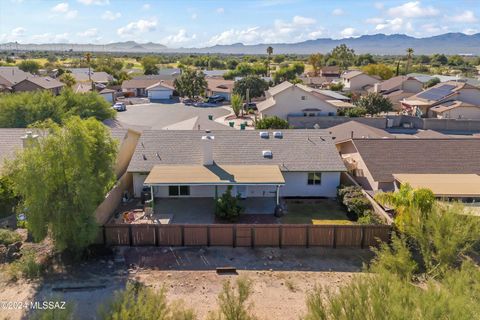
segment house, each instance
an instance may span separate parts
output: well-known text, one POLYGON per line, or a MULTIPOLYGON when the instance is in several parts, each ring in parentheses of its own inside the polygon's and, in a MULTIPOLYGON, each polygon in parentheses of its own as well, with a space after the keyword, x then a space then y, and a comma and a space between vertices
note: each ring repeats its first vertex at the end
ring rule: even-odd
POLYGON ((378 93, 389 99, 393 105, 393 109, 397 111, 401 111, 402 109, 401 101, 406 98, 408 98, 422 91, 423 89, 423 83, 415 78, 406 76, 396 76, 384 81, 376 83, 367 91, 371 92, 378 93))
POLYGON ((10 160, 14 159, 16 152, 21 150, 29 145, 33 141, 39 137, 43 133, 40 131, 35 129, 23 128, 0 128, 0 174, 3 166, 6 160, 10 160))
POLYGON ((307 76, 302 76, 298 78, 302 81, 302 83, 310 87, 315 88, 321 88, 328 85, 331 82, 325 77, 319 76, 315 76, 305 75, 307 76))
POLYGON ((340 76, 340 70, 339 66, 325 66, 320 69, 319 74, 321 77, 332 78, 339 78, 340 76))
POLYGON ((116 91, 111 89, 106 88, 100 91, 99 92, 99 93, 107 102, 114 103, 116 99, 115 92, 116 94, 116 91))
POLYGON ((146 89, 157 84, 162 83, 171 87, 173 87, 173 82, 160 79, 163 77, 155 75, 151 76, 142 76, 136 77, 130 80, 123 81, 121 89, 125 93, 130 94, 137 97, 147 97, 148 94, 146 89))
POLYGON ((211 120, 205 117, 196 116, 196 117, 191 118, 168 125, 162 128, 164 130, 204 130, 202 131, 211 130, 236 130, 231 126, 225 124, 225 122, 220 122, 216 121, 212 118, 211 120))
POLYGON ((373 86, 374 84, 379 82, 379 78, 372 76, 366 74, 358 70, 350 70, 352 71, 347 71, 342 74, 340 78, 343 85, 343 90, 347 91, 358 92, 365 91, 369 86, 373 86))
POLYGON ((416 78, 418 80, 425 84, 426 83, 430 80, 434 78, 438 78, 439 79, 441 83, 451 81, 462 82, 475 86, 480 86, 480 81, 479 79, 464 77, 458 76, 460 75, 455 76, 441 75, 438 74, 430 75, 418 73, 409 73, 411 74, 407 74, 407 76, 416 78))
POLYGON ((163 81, 160 81, 146 88, 147 95, 150 100, 162 100, 171 99, 173 95, 174 89, 174 87, 168 84, 163 81))
POLYGON ((463 82, 458 82, 448 81, 450 82, 440 83, 415 95, 401 101, 403 112, 407 114, 420 116, 430 118, 439 116, 443 118, 448 117, 458 119, 480 119, 480 93, 480 88, 471 85, 463 82), (439 108, 431 109, 438 106, 439 108))
POLYGON ((395 190, 395 175, 400 174, 480 174, 480 139, 476 138, 416 139, 408 139, 398 138, 394 139, 374 138, 355 138, 340 143, 336 146, 348 170, 354 177, 356 181, 366 189, 375 192, 379 190, 390 191, 395 190))
POLYGON ((12 88, 14 92, 21 92, 43 90, 47 90, 51 91, 54 95, 58 95, 65 84, 57 80, 50 77, 34 76, 28 76, 27 78, 13 85, 12 88))
POLYGON ((328 128, 328 130, 332 136, 336 144, 352 139, 359 138, 395 138, 394 135, 382 129, 370 126, 353 120, 328 128))
POLYGON ((269 116, 276 116, 283 119, 288 120, 288 117, 295 116, 331 116, 336 115, 338 109, 353 107, 350 103, 335 99, 320 93, 311 88, 301 84, 293 84, 286 81, 269 89, 266 93, 266 100, 260 102, 257 106, 259 112, 262 117, 269 116))
POLYGON ((436 198, 465 202, 480 202, 480 176, 477 174, 394 174, 395 184, 395 188, 399 189, 402 185, 407 184, 416 189, 421 188, 426 188, 432 191, 436 198))
POLYGON ((106 72, 98 72, 90 71, 90 78, 88 69, 87 67, 85 71, 84 68, 80 68, 77 69, 70 69, 68 70, 73 70, 71 74, 75 79, 77 83, 82 82, 90 82, 90 79, 93 83, 97 84, 101 84, 106 85, 110 83, 115 80, 111 75, 106 72))
POLYGON ((227 100, 225 101, 230 101, 235 81, 231 80, 225 80, 221 78, 208 78, 206 79, 207 83, 207 95, 210 96, 218 95, 223 97, 227 100))
POLYGON ((340 174, 345 168, 328 133, 318 130, 247 131, 229 130, 206 131, 186 130, 152 130, 143 132, 127 171, 133 175, 133 187, 135 197, 140 197, 144 187, 150 188, 160 206, 163 199, 176 199, 187 202, 191 198, 203 198, 212 199, 224 193, 228 185, 233 187, 233 194, 239 194, 242 198, 257 200, 267 207, 271 214, 282 197, 335 197, 337 188, 340 182, 340 174))
POLYGON ((1 66, 0 69, 0 86, 2 86, 3 87, 5 91, 11 91, 13 86, 18 83, 24 80, 29 76, 33 76, 29 73, 25 72, 21 70, 17 67, 7 67, 1 66))
POLYGON ((225 74, 230 70, 202 70, 202 71, 205 75, 206 78, 213 78, 211 77, 219 78, 223 78, 224 74, 225 74))

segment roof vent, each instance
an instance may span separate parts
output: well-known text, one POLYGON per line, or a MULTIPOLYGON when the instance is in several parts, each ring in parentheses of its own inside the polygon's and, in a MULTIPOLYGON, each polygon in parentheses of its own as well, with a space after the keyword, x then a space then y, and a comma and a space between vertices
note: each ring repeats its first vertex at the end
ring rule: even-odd
POLYGON ((266 158, 272 158, 273 155, 271 150, 263 150, 262 153, 263 157, 266 158))
POLYGON ((273 131, 273 136, 276 138, 283 138, 283 133, 280 131, 275 131, 274 133, 273 131))
POLYGON ((147 158, 145 154, 142 154, 143 158, 143 160, 145 160, 146 162, 147 158))
POLYGON ((265 131, 261 131, 259 134, 261 138, 265 138, 268 139, 269 137, 269 133, 265 131))

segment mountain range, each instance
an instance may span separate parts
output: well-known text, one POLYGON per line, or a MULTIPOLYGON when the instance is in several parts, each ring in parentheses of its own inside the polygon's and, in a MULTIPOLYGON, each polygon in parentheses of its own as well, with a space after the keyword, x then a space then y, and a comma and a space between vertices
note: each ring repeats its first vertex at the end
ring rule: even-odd
POLYGON ((118 42, 106 44, 82 44, 62 43, 28 44, 8 43, 0 44, 0 50, 63 51, 121 52, 156 53, 205 53, 232 54, 266 54, 266 47, 273 46, 275 54, 285 54, 289 53, 302 54, 309 54, 317 52, 328 52, 338 45, 345 44, 354 49, 356 53, 367 53, 383 55, 393 55, 404 54, 407 48, 413 48, 416 54, 432 54, 436 53, 453 54, 467 54, 480 55, 480 33, 469 35, 461 33, 447 33, 440 35, 422 38, 417 38, 401 34, 384 35, 386 34, 364 35, 359 37, 339 39, 324 38, 294 43, 270 43, 250 45, 239 43, 228 45, 217 45, 209 47, 195 48, 169 48, 164 45, 152 42, 142 43, 134 41, 118 42))

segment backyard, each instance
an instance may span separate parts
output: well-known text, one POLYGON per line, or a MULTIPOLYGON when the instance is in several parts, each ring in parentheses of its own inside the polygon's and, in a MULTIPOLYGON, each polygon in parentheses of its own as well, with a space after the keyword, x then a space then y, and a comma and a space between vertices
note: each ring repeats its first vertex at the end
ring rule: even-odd
POLYGON ((286 200, 287 208, 287 214, 280 219, 280 223, 289 224, 339 224, 346 225, 354 223, 348 219, 345 209, 336 201, 328 199, 311 199, 307 200, 286 200))

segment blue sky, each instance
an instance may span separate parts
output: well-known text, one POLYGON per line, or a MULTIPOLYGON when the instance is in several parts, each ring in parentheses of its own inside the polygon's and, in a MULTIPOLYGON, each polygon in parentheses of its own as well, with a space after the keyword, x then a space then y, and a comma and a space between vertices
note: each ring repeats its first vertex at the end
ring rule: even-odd
POLYGON ((432 1, 363 1, 345 0, 341 1, 309 0, 198 0, 194 1, 180 0, 159 1, 135 0, 0 0, 0 43, 14 41, 21 43, 67 42, 76 43, 107 43, 130 40, 161 43, 173 48, 184 47, 198 47, 241 42, 247 44, 264 43, 297 42, 310 39, 354 37, 365 34, 383 33, 387 34, 402 33, 418 37, 422 37, 451 32, 463 32, 469 34, 480 32, 480 0, 432 1))

